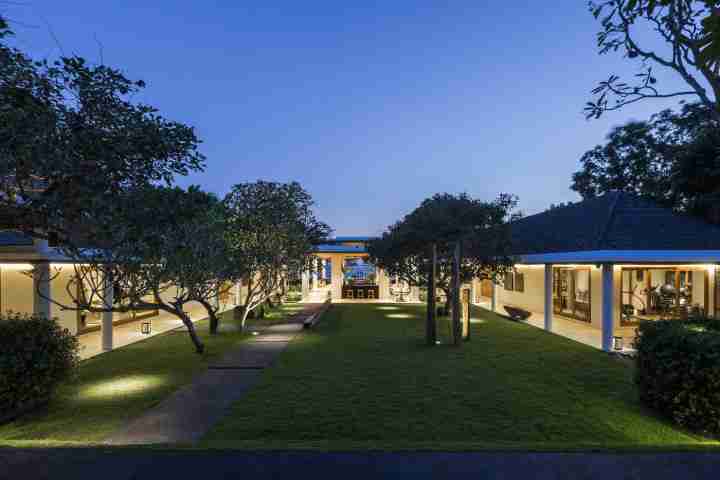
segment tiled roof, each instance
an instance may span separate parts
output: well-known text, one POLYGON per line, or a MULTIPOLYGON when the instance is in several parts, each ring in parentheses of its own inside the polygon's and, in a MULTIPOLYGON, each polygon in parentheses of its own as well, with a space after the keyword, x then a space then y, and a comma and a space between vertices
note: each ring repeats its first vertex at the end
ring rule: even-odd
POLYGON ((637 196, 628 193, 614 192, 600 197, 553 209, 520 219, 511 225, 512 250, 515 255, 599 250, 720 250, 720 227, 708 223, 698 218, 676 213, 637 196))

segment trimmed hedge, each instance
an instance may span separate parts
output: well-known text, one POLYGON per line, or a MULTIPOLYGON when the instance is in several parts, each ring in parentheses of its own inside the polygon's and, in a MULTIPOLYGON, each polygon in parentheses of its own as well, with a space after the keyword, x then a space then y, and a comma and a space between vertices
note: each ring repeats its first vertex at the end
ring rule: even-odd
POLYGON ((6 421, 49 401, 59 383, 73 375, 78 365, 78 339, 66 329, 62 329, 56 320, 33 315, 9 313, 0 315, 0 422, 6 421))
POLYGON ((636 341, 637 355, 636 381, 642 402, 688 429, 716 435, 720 434, 720 320, 698 318, 683 321, 679 320, 645 321, 640 324, 636 341))

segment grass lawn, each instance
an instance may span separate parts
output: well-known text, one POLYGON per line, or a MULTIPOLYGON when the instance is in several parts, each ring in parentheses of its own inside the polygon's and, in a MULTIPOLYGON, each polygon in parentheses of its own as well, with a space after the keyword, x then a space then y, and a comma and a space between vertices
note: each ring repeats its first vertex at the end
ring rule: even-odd
MULTIPOLYGON (((29 446, 36 445, 41 446, 59 444, 84 444, 102 441, 121 425, 138 416, 180 387, 188 383, 194 375, 205 369, 209 363, 245 340, 248 336, 235 331, 223 331, 215 335, 209 335, 207 319, 195 324, 206 347, 207 354, 197 356, 186 332, 172 332, 158 335, 82 362, 77 380, 61 387, 56 398, 47 409, 24 417, 11 423, 0 426, 0 445, 29 446)), ((250 327, 268 322, 278 321, 297 307, 291 305, 270 311, 264 320, 249 321, 250 327)), ((226 325, 232 322, 232 312, 225 312, 220 325, 226 325)))
POLYGON ((654 449, 717 448, 718 442, 687 433, 643 410, 638 402, 630 364, 584 345, 486 312, 472 326, 472 341, 458 349, 444 344, 430 350, 422 344, 424 309, 420 306, 335 304, 315 330, 292 342, 275 367, 265 372, 262 381, 203 439, 202 446, 223 448, 416 449, 654 449))

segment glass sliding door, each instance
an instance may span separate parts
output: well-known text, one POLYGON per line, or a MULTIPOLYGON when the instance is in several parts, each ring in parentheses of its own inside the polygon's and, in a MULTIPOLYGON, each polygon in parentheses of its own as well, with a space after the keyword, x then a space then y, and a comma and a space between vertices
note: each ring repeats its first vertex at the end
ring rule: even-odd
POLYGON ((556 314, 589 323, 591 322, 591 293, 590 268, 566 268, 561 267, 553 269, 553 312, 556 314))

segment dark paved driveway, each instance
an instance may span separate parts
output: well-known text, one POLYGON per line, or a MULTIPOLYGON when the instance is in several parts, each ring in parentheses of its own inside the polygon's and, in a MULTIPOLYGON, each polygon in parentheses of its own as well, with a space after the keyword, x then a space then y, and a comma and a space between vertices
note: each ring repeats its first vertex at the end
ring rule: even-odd
POLYGON ((409 478, 416 479, 445 478, 461 475, 479 479, 521 479, 525 480, 564 479, 649 479, 653 480, 676 479, 720 479, 720 454, 657 453, 649 454, 521 453, 291 453, 275 452, 269 453, 135 450, 84 449, 13 450, 0 448, 0 479, 91 479, 112 480, 147 479, 151 480, 188 478, 206 480, 225 478, 251 479, 260 478, 330 479, 337 480, 388 478, 409 478))

